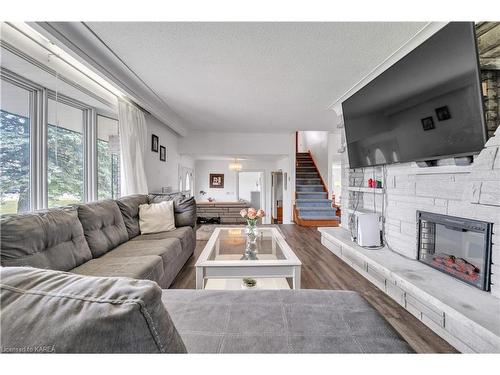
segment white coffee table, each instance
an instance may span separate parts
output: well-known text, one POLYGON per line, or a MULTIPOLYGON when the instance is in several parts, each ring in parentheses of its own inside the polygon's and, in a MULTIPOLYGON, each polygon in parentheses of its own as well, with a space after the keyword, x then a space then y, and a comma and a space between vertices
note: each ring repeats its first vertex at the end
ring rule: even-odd
POLYGON ((259 234, 257 240, 257 246, 256 259, 250 260, 244 256, 246 244, 245 228, 218 227, 214 231, 196 263, 196 289, 208 288, 212 284, 222 286, 231 284, 234 288, 235 282, 223 282, 223 280, 240 279, 247 277, 255 278, 260 289, 264 285, 268 285, 272 289, 272 285, 282 285, 287 279, 291 279, 293 289, 300 289, 301 262, 293 252, 278 229, 274 227, 259 227, 259 234), (259 279, 274 279, 267 283, 259 283, 259 279), (276 280, 283 280, 277 283, 276 280))

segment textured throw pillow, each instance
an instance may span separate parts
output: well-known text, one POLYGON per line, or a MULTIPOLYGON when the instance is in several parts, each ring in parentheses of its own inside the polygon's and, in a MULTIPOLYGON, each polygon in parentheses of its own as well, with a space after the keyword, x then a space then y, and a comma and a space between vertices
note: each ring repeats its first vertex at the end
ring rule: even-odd
POLYGON ((173 201, 165 201, 160 203, 150 204, 143 204, 139 206, 139 223, 141 234, 155 233, 175 230, 174 210, 173 201))

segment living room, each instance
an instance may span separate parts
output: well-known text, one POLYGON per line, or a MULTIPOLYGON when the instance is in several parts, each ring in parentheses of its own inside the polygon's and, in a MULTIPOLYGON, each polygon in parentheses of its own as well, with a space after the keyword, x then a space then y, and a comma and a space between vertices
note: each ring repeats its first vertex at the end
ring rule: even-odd
POLYGON ((250 356, 216 356, 223 353, 260 355, 245 372, 261 370, 267 361, 280 369, 280 356, 261 356, 287 353, 300 367, 312 362, 305 354, 322 353, 316 366, 330 366, 329 357, 348 367, 356 357, 327 355, 356 353, 379 371, 387 372, 383 359, 420 366, 458 366, 462 371, 498 358, 500 345, 500 164, 500 22, 480 20, 495 18, 494 12, 425 14, 425 9, 415 20, 394 12, 389 20, 369 6, 354 20, 347 4, 345 18, 329 20, 321 13, 301 18, 278 6, 241 19, 230 5, 222 18, 205 4, 187 18, 183 4, 172 11, 172 19, 127 10, 118 16, 106 5, 101 19, 63 10, 56 23, 45 11, 31 17, 12 13, 1 22, 0 49, 0 157, 1 359, 39 353, 185 353, 189 356, 165 356, 185 366, 183 358, 235 361, 235 366, 250 356), (456 354, 436 357, 407 356, 411 353, 456 354))

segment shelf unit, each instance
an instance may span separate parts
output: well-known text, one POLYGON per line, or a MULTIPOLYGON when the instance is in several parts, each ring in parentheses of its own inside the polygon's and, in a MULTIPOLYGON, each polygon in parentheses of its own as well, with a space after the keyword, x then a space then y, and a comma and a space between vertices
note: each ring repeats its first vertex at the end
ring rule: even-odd
POLYGON ((349 208, 348 207, 347 212, 351 214, 355 212, 354 211, 361 213, 378 213, 378 212, 372 209, 361 208, 357 208, 355 211, 353 208, 349 208))
POLYGON ((349 192, 350 191, 357 192, 368 193, 383 194, 384 190, 383 188, 379 188, 361 187, 348 187, 349 192))

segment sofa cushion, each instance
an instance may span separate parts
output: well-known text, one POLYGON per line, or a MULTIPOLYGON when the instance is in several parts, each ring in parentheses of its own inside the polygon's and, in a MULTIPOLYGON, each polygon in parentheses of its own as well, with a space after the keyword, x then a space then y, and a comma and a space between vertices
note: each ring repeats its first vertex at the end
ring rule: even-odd
POLYGON ((175 223, 176 227, 190 226, 194 228, 196 225, 197 219, 197 215, 196 202, 193 196, 189 198, 178 198, 174 199, 174 209, 175 223))
POLYGON ((90 276, 115 277, 125 277, 137 279, 144 279, 154 281, 159 283, 164 275, 162 258, 155 255, 149 255, 147 256, 139 256, 124 258, 112 258, 102 257, 88 261, 80 266, 69 271, 72 273, 90 276))
POLYGON ((92 255, 84 236, 84 232, 75 208, 61 208, 20 215, 14 215, 3 218, 0 223, 1 227, 0 234, 1 266, 27 266, 66 271, 78 266, 91 259, 92 255))
POLYGON ((116 202, 112 200, 105 200, 86 204, 78 205, 78 215, 84 231, 87 242, 94 258, 98 257, 122 243, 128 240, 128 233, 124 223, 122 215, 116 202))
POLYGON ((161 301, 161 290, 154 282, 114 278, 87 277, 56 271, 19 267, 3 267, 1 271, 1 346, 3 352, 23 351, 30 348, 44 352, 71 353, 103 353, 107 352, 138 353, 152 353, 156 352, 171 353, 185 352, 185 347, 169 315, 161 301))
POLYGON ((131 242, 141 241, 145 241, 158 240, 170 238, 176 238, 180 240, 182 247, 183 251, 193 251, 196 245, 196 236, 194 230, 188 226, 184 226, 176 229, 172 231, 155 233, 149 234, 142 234, 134 238, 131 242))
POLYGON ((175 226, 173 206, 173 201, 165 201, 159 203, 139 205, 139 225, 141 234, 156 233, 167 231, 175 230, 175 226))
POLYGON ((136 195, 132 195, 119 198, 116 202, 118 205, 122 215, 128 233, 129 239, 131 239, 140 234, 139 223, 139 205, 148 203, 148 195, 142 195, 138 194, 136 195))
POLYGON ((161 257, 165 265, 175 257, 179 255, 182 251, 180 240, 173 238, 166 238, 168 239, 141 241, 129 241, 120 245, 112 251, 104 255, 103 258, 117 258, 132 257, 152 255, 156 255, 161 257))
POLYGON ((149 203, 158 203, 164 201, 169 201, 173 200, 174 204, 174 208, 175 226, 177 227, 190 226, 194 228, 196 226, 197 216, 196 202, 194 197, 187 198, 185 197, 179 197, 156 195, 149 195, 149 203))
POLYGON ((187 290, 164 290, 162 299, 189 353, 367 353, 409 353, 414 352, 407 343, 364 298, 355 292, 330 290, 255 290, 233 291, 187 290))
POLYGON ((118 247, 104 255, 102 258, 124 258, 151 255, 156 255, 162 258, 163 265, 163 276, 158 283, 162 288, 167 288, 175 278, 185 263, 187 257, 183 253, 181 243, 177 238, 168 238, 166 239, 158 240, 136 241, 129 241, 118 246, 118 247))

